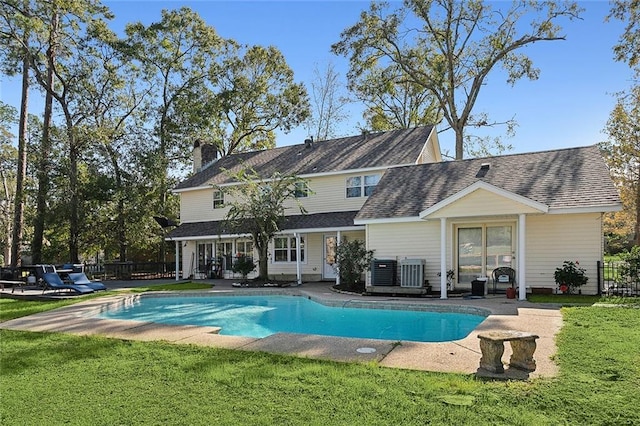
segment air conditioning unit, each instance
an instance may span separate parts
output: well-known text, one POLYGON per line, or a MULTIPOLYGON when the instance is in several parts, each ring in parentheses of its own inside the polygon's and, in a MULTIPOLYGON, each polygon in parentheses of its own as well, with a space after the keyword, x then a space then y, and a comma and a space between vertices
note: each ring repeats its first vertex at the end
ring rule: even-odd
POLYGON ((386 260, 374 259, 371 263, 371 282, 373 286, 397 286, 396 281, 397 261, 393 260, 386 260))
POLYGON ((424 286, 424 267, 425 261, 421 259, 406 259, 401 261, 400 270, 400 283, 401 287, 420 288, 424 286))

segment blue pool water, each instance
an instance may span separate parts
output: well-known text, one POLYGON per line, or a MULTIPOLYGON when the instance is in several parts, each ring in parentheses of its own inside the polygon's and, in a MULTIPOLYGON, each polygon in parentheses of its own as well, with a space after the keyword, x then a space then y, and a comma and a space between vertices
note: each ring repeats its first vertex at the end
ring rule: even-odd
POLYGON ((176 325, 221 326, 220 334, 260 338, 281 332, 392 340, 431 342, 451 341, 465 337, 486 318, 480 315, 402 310, 368 309, 345 307, 330 307, 299 296, 193 296, 189 297, 141 297, 134 301, 101 313, 100 318, 144 321, 176 325))

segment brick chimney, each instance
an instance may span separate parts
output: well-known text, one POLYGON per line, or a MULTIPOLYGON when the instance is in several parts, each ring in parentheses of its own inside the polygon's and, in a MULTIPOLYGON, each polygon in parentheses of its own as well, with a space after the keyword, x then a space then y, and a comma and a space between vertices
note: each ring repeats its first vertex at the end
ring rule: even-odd
POLYGON ((196 173, 207 167, 212 164, 217 160, 218 154, 218 149, 215 145, 201 142, 198 138, 194 143, 193 152, 193 172, 196 173))

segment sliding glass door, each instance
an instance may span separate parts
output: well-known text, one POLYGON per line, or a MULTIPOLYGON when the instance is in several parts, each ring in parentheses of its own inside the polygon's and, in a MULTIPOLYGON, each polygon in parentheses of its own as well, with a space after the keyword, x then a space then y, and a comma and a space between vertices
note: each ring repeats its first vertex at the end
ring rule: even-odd
POLYGON ((482 224, 478 225, 457 226, 457 271, 456 275, 458 283, 469 284, 476 278, 480 276, 489 276, 494 269, 500 266, 512 266, 515 243, 514 238, 514 224, 482 224))

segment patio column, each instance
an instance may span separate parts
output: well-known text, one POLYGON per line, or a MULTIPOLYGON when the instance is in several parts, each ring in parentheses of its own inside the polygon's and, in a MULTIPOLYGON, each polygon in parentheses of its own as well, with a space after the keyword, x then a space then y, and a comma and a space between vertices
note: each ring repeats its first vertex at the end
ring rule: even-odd
POLYGON ((447 273, 446 250, 446 218, 440 218, 440 277, 440 281, 441 299, 447 299, 447 273))
MULTIPOLYGON (((336 243, 336 248, 335 246, 336 250, 339 244, 340 246, 341 238, 341 232, 339 229, 337 232, 336 243)), ((340 283, 340 274, 339 267, 337 267, 336 270, 336 285, 339 285, 340 283)))
POLYGON ((181 242, 179 241, 175 241, 175 278, 177 282, 180 278, 179 273, 179 260, 180 262, 179 253, 179 244, 181 244, 181 242))
POLYGON ((518 266, 518 285, 519 289, 518 300, 526 300, 526 278, 525 280, 526 273, 525 269, 526 249, 526 214, 520 214, 518 221, 518 256, 517 260, 518 266))
POLYGON ((294 235, 296 243, 296 267, 297 281, 297 285, 301 285, 302 283, 301 277, 300 260, 301 253, 300 246, 300 234, 298 233, 294 233, 294 235))

